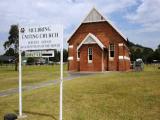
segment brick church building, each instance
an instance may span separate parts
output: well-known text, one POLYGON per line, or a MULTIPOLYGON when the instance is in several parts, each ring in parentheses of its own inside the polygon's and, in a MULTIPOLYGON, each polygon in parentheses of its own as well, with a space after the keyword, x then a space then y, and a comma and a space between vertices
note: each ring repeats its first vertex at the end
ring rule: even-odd
POLYGON ((116 27, 112 25, 110 21, 106 19, 94 8, 89 12, 89 13, 82 23, 80 25, 69 39, 68 42, 69 45, 68 50, 68 62, 68 70, 71 71, 126 71, 130 69, 130 63, 129 50, 127 46, 127 40, 124 36, 116 27))

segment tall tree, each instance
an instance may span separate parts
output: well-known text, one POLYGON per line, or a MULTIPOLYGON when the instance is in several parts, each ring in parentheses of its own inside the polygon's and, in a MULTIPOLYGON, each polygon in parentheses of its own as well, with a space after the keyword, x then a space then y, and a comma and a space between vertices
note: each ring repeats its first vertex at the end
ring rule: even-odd
POLYGON ((68 51, 65 49, 63 49, 63 61, 66 62, 68 61, 68 51))
POLYGON ((6 51, 4 54, 6 56, 15 56, 15 53, 13 48, 10 48, 7 50, 6 51))
POLYGON ((154 56, 153 54, 155 60, 160 60, 160 43, 157 48, 154 52, 154 56))
POLYGON ((144 48, 142 54, 142 58, 145 64, 146 63, 151 63, 153 60, 153 55, 154 51, 150 48, 146 48, 148 47, 144 48))
MULTIPOLYGON (((59 62, 60 60, 60 51, 55 50, 54 55, 54 57, 51 57, 50 60, 54 62, 59 62)), ((63 49, 63 62, 67 62, 68 60, 68 51, 65 49, 63 49)))
POLYGON ((16 57, 15 64, 15 69, 17 72, 18 64, 18 49, 19 43, 18 45, 19 41, 18 43, 19 36, 18 32, 19 34, 18 25, 11 25, 10 29, 9 34, 8 40, 4 43, 4 47, 7 51, 9 48, 13 48, 14 52, 14 56, 16 57))
POLYGON ((54 52, 54 57, 51 57, 50 60, 54 62, 59 62, 60 60, 60 52, 56 50, 54 52))

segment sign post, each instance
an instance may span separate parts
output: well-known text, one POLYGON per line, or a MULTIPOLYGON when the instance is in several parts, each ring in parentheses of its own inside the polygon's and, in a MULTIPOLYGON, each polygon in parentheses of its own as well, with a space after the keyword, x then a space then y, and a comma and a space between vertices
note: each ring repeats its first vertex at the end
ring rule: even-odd
POLYGON ((22 117, 22 65, 21 60, 22 62, 21 57, 21 52, 19 48, 19 117, 22 117))
MULTIPOLYGON (((50 25, 46 26, 38 26, 24 27, 20 27, 19 30, 19 117, 22 117, 22 77, 21 54, 22 51, 43 51, 53 50, 57 49, 61 51, 60 68, 60 105, 59 120, 62 120, 62 115, 63 91, 63 26, 61 25, 50 25)), ((48 53, 47 55, 49 55, 48 53)), ((33 56, 34 58, 34 55, 33 56)))
POLYGON ((60 61, 61 66, 60 73, 61 73, 60 78, 60 111, 59 115, 60 113, 59 120, 62 120, 63 112, 63 41, 62 39, 61 52, 61 58, 60 56, 61 62, 60 61))

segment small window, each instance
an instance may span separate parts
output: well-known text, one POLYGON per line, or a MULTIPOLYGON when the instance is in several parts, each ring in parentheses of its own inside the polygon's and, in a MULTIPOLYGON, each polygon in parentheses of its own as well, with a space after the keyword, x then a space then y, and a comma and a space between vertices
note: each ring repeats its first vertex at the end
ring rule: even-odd
POLYGON ((80 51, 78 51, 78 56, 76 57, 80 58, 80 51))
POLYGON ((92 49, 93 48, 88 48, 88 63, 92 63, 92 55, 93 57, 92 53, 93 55, 92 49))
POLYGON ((78 49, 77 54, 77 61, 81 60, 80 59, 80 51, 78 49))
POLYGON ((114 57, 114 44, 110 44, 109 51, 110 57, 114 57))

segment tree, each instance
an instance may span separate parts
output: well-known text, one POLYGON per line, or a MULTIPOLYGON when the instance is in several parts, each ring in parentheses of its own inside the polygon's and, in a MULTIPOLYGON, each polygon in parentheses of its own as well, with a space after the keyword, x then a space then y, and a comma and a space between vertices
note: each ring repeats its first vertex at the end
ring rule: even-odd
POLYGON ((154 51, 150 48, 144 48, 142 54, 142 58, 145 63, 151 63, 153 60, 153 55, 154 51))
POLYGON ((136 49, 134 55, 135 53, 135 59, 142 58, 142 52, 140 48, 138 48, 136 49))
POLYGON ((19 41, 18 43, 19 36, 18 32, 19 34, 18 25, 11 25, 11 28, 10 28, 8 40, 5 42, 3 46, 4 46, 5 50, 10 50, 8 49, 12 50, 10 49, 11 47, 14 51, 14 56, 16 57, 15 64, 15 69, 17 72, 18 64, 18 49, 19 43, 18 45, 19 41))
POLYGON ((154 52, 153 56, 155 60, 160 60, 160 43, 157 48, 154 52))
POLYGON ((60 60, 60 52, 56 50, 54 52, 54 57, 51 57, 50 60, 54 62, 59 62, 60 60))
POLYGON ((27 59, 27 65, 33 65, 35 61, 34 58, 30 57, 27 59))
POLYGON ((63 61, 66 62, 68 61, 68 51, 65 49, 63 49, 63 61))
MULTIPOLYGON (((60 62, 60 51, 55 50, 54 55, 54 57, 51 57, 50 60, 54 62, 60 62)), ((68 61, 68 51, 65 49, 63 49, 63 61, 66 62, 68 61)))
MULTIPOLYGON (((134 61, 138 58, 144 59, 142 60, 146 63, 152 63, 154 59, 157 60, 159 60, 160 58, 159 59, 160 55, 160 52, 159 52, 158 53, 158 49, 159 47, 160 48, 160 45, 158 47, 155 51, 154 52, 152 48, 145 47, 141 45, 135 44, 131 42, 127 39, 127 46, 129 47, 131 55, 130 53, 131 62, 132 61, 134 61)), ((160 49, 159 49, 159 51, 160 51, 160 50, 160 49)))
POLYGON ((4 54, 6 56, 15 56, 15 53, 13 48, 10 48, 7 50, 6 51, 4 54))

